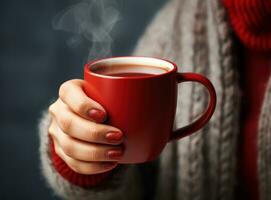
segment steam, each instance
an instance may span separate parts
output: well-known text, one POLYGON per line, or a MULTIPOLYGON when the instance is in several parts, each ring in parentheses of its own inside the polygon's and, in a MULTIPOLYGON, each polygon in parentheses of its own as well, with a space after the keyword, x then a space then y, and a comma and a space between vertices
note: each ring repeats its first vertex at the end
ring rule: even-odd
POLYGON ((64 10, 55 17, 53 21, 53 27, 57 30, 62 30, 73 33, 73 37, 68 41, 69 46, 77 46, 85 40, 89 41, 91 46, 89 52, 88 56, 88 60, 106 57, 112 55, 112 51, 111 49, 113 41, 111 35, 115 25, 120 19, 120 15, 119 11, 115 7, 115 2, 112 0, 83 0, 83 1, 64 10))

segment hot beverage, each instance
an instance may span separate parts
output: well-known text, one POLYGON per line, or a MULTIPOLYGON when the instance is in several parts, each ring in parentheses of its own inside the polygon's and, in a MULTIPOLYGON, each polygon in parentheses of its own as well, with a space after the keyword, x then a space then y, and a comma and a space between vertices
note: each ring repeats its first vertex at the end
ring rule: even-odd
POLYGON ((131 65, 127 64, 125 65, 121 64, 121 65, 114 64, 110 64, 108 65, 104 65, 97 67, 94 66, 92 70, 96 73, 98 74, 111 76, 122 77, 137 77, 155 75, 162 74, 167 72, 166 68, 159 67, 155 66, 151 66, 135 65, 131 65))
POLYGON ((107 74, 111 76, 122 77, 140 77, 149 76, 153 74, 145 73, 141 73, 129 72, 131 73, 127 72, 123 72, 123 73, 107 74))

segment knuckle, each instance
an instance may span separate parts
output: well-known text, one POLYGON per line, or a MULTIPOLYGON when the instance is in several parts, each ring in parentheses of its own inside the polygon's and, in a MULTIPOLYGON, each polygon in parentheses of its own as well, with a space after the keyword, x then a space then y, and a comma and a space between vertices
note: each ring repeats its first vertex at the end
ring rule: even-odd
POLYGON ((80 104, 79 103, 77 107, 76 110, 77 108, 76 112, 81 113, 86 113, 89 108, 90 108, 89 103, 85 100, 83 100, 80 104))
POLYGON ((102 152, 97 149, 95 149, 91 150, 88 154, 89 154, 89 156, 90 161, 99 161, 104 160, 104 156, 105 158, 104 153, 105 152, 102 152))
POLYGON ((48 109, 48 111, 52 116, 55 112, 56 108, 55 107, 55 103, 54 103, 50 105, 48 109))
POLYGON ((68 133, 72 125, 72 121, 73 121, 71 117, 68 115, 62 115, 60 116, 59 117, 59 124, 62 130, 66 133, 68 133))
POLYGON ((100 132, 98 128, 97 129, 97 125, 94 125, 91 129, 91 136, 94 140, 95 139, 99 136, 100 132))
POLYGON ((74 157, 72 156, 74 155, 76 150, 75 149, 73 146, 74 145, 72 145, 68 142, 64 141, 62 144, 62 148, 65 154, 70 157, 74 157))
POLYGON ((55 131, 52 125, 52 122, 50 126, 49 125, 48 131, 49 135, 56 135, 54 134, 55 132, 55 131))
POLYGON ((54 146, 56 154, 61 158, 63 159, 62 156, 61 152, 60 147, 59 147, 55 145, 55 148, 54 146))
POLYGON ((65 81, 67 82, 62 83, 59 89, 59 97, 61 98, 65 98, 66 95, 69 90, 71 84, 70 81, 65 81))
POLYGON ((100 141, 101 139, 102 134, 102 130, 96 125, 94 125, 94 126, 91 130, 89 136, 90 138, 88 139, 94 142, 96 141, 100 141))

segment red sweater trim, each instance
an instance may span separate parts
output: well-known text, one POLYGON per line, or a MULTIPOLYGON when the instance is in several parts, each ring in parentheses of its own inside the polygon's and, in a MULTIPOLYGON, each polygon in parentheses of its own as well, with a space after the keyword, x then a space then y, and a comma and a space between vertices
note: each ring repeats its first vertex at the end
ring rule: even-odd
POLYGON ((271 62, 270 55, 271 57, 271 52, 262 52, 251 50, 246 49, 244 56, 244 65, 241 66, 241 72, 243 97, 242 99, 243 103, 243 107, 241 115, 241 131, 239 143, 239 179, 243 191, 239 191, 240 195, 238 199, 255 200, 259 200, 259 189, 257 160, 258 160, 257 148, 258 128, 258 124, 260 117, 261 110, 265 92, 268 81, 271 74, 271 62))
POLYGON ((234 0, 224 0, 224 4, 228 11, 230 17, 230 21, 236 34, 246 47, 256 50, 266 50, 271 49, 271 25, 270 21, 271 17, 271 0, 248 0, 244 1, 234 0))
POLYGON ((73 170, 69 168, 67 164, 56 154, 53 142, 54 141, 50 140, 50 146, 52 163, 56 170, 60 175, 71 183, 78 186, 84 187, 88 187, 95 186, 103 182, 112 172, 112 171, 107 172, 99 174, 91 175, 85 175, 74 172, 73 170))

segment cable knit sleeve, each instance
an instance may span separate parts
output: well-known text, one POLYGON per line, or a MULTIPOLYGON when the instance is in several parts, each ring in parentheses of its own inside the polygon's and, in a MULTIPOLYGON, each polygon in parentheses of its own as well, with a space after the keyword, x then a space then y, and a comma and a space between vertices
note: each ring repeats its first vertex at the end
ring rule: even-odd
MULTIPOLYGON (((48 128, 51 119, 48 113, 44 113, 39 126, 40 147, 41 167, 42 173, 48 184, 55 192, 59 196, 65 199, 96 200, 119 200, 123 199, 136 200, 141 200, 144 194, 148 200, 152 192, 150 192, 151 187, 155 188, 155 180, 150 180, 149 176, 147 177, 146 169, 147 163, 142 169, 142 165, 120 165, 114 170, 108 173, 79 180, 75 178, 73 172, 69 172, 74 182, 69 181, 65 177, 68 173, 65 164, 55 153, 48 136, 48 128), (89 187, 81 187, 85 185, 89 187), (58 170, 55 169, 57 165, 58 170)), ((166 43, 165 31, 166 31, 169 25, 168 21, 172 21, 173 14, 176 8, 175 1, 168 2, 154 18, 150 25, 141 39, 135 51, 134 55, 157 56, 163 56, 163 47, 158 44, 166 43), (159 47, 155 46, 156 43, 159 47)))
POLYGON ((65 199, 69 199, 92 200, 90 199, 101 200, 128 199, 135 200, 140 199, 140 185, 139 172, 136 166, 130 165, 123 165, 119 166, 116 170, 112 171, 107 177, 98 184, 94 186, 88 187, 84 187, 78 186, 65 179, 56 169, 53 163, 52 154, 52 148, 50 148, 50 141, 48 135, 48 128, 51 120, 49 115, 46 111, 43 115, 39 125, 40 149, 41 165, 41 169, 42 173, 49 185, 55 192, 59 196, 65 199))

